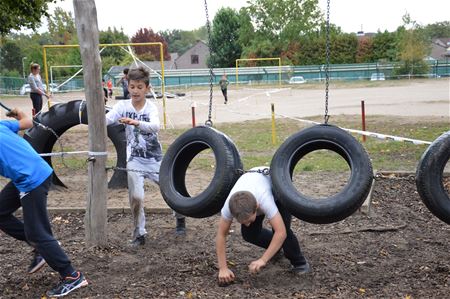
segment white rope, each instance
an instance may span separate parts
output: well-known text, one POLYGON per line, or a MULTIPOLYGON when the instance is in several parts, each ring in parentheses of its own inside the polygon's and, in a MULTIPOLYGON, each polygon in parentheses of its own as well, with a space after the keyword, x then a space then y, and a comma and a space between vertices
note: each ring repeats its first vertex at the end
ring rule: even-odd
POLYGON ((82 151, 73 151, 71 152, 61 152, 47 153, 43 153, 39 154, 39 156, 44 157, 58 156, 73 155, 77 155, 88 154, 88 156, 106 156, 107 154, 107 152, 100 152, 82 151))
POLYGON ((121 46, 120 48, 132 56, 133 59, 139 61, 142 65, 150 70, 150 72, 156 75, 160 81, 162 81, 162 77, 158 72, 151 68, 147 65, 141 60, 136 56, 135 56, 133 52, 130 52, 130 51, 126 49, 121 46))

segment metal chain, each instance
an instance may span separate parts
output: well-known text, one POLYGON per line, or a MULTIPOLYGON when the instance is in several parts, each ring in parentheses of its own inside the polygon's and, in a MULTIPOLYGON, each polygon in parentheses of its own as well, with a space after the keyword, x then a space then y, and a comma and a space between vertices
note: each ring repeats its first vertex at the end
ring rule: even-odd
POLYGON ((106 170, 116 170, 128 172, 134 172, 144 174, 159 174, 159 172, 154 172, 146 171, 142 170, 134 169, 119 167, 112 166, 110 167, 106 167, 106 170))
POLYGON ((213 80, 214 76, 213 69, 213 65, 212 52, 213 54, 211 43, 211 27, 209 19, 209 15, 208 11, 207 0, 204 0, 205 11, 206 15, 206 23, 208 38, 208 46, 210 55, 209 64, 209 72, 210 94, 209 101, 208 120, 204 124, 211 127, 213 124, 211 118, 212 118, 213 88, 213 80))
POLYGON ((414 182, 415 180, 415 175, 409 174, 411 175, 402 176, 394 175, 396 174, 390 175, 385 175, 378 173, 374 175, 374 179, 376 180, 380 180, 384 179, 402 181, 410 181, 414 182))
POLYGON ((242 175, 246 173, 260 173, 264 175, 270 175, 270 171, 269 168, 264 168, 262 169, 252 170, 248 170, 238 169, 236 170, 238 174, 242 175))
MULTIPOLYGON (((33 123, 39 127, 40 127, 45 130, 51 132, 55 137, 60 147, 60 152, 64 152, 64 148, 61 140, 60 137, 52 128, 45 125, 39 122, 34 119, 32 119, 33 123)), ((68 164, 67 166, 64 159, 64 155, 61 155, 61 161, 64 166, 64 167, 68 168, 68 164)))
POLYGON ((329 83, 330 79, 329 77, 330 55, 330 0, 327 0, 327 4, 326 29, 326 58, 325 75, 326 79, 325 88, 325 106, 324 123, 327 124, 329 118, 328 111, 329 89, 329 83))

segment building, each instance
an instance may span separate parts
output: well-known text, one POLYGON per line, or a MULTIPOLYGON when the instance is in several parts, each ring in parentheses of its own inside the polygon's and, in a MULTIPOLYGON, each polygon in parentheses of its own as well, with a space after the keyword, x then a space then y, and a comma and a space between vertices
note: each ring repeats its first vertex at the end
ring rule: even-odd
POLYGON ((203 69, 208 68, 207 64, 207 60, 209 56, 209 50, 208 45, 204 42, 199 40, 196 44, 184 53, 178 57, 175 61, 175 69, 203 69))
POLYGON ((428 58, 428 59, 439 60, 445 60, 450 58, 450 38, 437 38, 432 40, 431 48, 431 52, 428 58))

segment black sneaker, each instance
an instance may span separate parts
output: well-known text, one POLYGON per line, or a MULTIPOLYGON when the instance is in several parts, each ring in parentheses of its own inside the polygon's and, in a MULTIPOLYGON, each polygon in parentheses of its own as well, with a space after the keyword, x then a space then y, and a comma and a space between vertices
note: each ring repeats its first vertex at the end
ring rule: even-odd
POLYGON ((135 239, 131 241, 130 246, 133 247, 137 247, 145 245, 145 235, 142 235, 135 238, 135 239))
POLYGON ((177 218, 176 221, 176 235, 185 235, 186 233, 186 227, 185 218, 177 218))
POLYGON ((308 262, 306 261, 305 263, 300 265, 294 266, 292 268, 292 272, 294 272, 296 274, 305 274, 310 272, 311 270, 311 268, 308 262))
POLYGON ((28 273, 31 274, 32 274, 40 270, 46 263, 45 259, 35 250, 34 251, 34 255, 31 263, 28 269, 28 273))
POLYGON ((50 297, 62 297, 77 289, 88 285, 88 283, 84 276, 81 272, 78 271, 73 274, 73 276, 69 276, 65 278, 53 289, 47 292, 47 296, 50 297))

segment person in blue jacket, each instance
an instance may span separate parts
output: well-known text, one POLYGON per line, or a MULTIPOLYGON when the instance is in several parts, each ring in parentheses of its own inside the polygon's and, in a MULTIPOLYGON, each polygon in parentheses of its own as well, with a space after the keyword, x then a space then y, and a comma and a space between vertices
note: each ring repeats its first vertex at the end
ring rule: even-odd
POLYGON ((34 258, 28 270, 29 275, 34 273, 42 268, 46 263, 61 275, 61 282, 46 294, 51 297, 60 297, 66 295, 72 291, 88 284, 82 273, 73 268, 69 259, 53 235, 47 209, 47 196, 53 171, 46 161, 41 158, 28 142, 17 134, 19 130, 27 129, 33 127, 33 120, 20 110, 14 109, 6 113, 12 120, 0 120, 0 175, 11 180, 0 192, 0 229, 8 235, 18 240, 24 241, 34 248, 34 258), (22 220, 17 219, 13 213, 22 206, 22 220))

